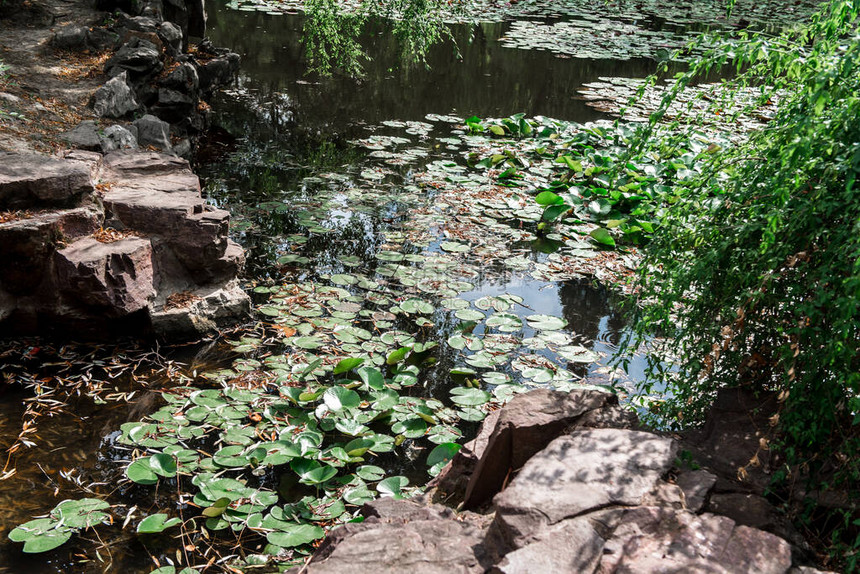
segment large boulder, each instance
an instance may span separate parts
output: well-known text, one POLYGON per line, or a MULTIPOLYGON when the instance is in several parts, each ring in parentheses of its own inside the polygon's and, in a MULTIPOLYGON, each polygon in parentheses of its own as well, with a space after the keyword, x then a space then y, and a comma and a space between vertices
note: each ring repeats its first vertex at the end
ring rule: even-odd
POLYGON ((148 114, 132 122, 137 129, 138 135, 137 137, 139 145, 144 148, 152 147, 165 152, 170 152, 172 148, 170 140, 170 125, 167 123, 152 115, 148 114))
POLYGON ((88 307, 97 308, 107 315, 113 317, 121 317, 146 308, 154 295, 153 282, 152 247, 148 238, 128 237, 109 243, 102 243, 91 237, 86 237, 56 252, 56 268, 59 287, 66 296, 88 307))
POLYGON ((0 153, 0 210, 17 210, 53 207, 71 207, 80 204, 85 195, 94 191, 92 179, 92 167, 86 163, 36 154, 0 153))
POLYGON ((539 453, 529 459, 510 486, 495 497, 496 516, 492 526, 502 543, 513 549, 522 546, 532 533, 570 518, 613 505, 635 506, 642 503, 661 481, 662 476, 671 468, 675 458, 676 446, 673 440, 645 432, 614 429, 581 430, 557 438, 539 453))
POLYGON ((442 499, 462 501, 464 508, 476 508, 489 501, 530 457, 545 447, 564 431, 577 427, 591 426, 595 417, 599 415, 606 417, 605 424, 614 419, 614 426, 627 427, 635 424, 635 417, 619 408, 616 395, 595 391, 575 391, 568 393, 546 389, 537 389, 528 393, 517 395, 502 410, 491 413, 484 422, 476 439, 466 444, 431 485, 437 488, 442 499))

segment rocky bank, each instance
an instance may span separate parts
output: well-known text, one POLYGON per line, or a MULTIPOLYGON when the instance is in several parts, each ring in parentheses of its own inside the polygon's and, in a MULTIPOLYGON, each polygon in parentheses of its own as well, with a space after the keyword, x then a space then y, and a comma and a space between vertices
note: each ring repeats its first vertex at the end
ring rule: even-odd
POLYGON ((476 439, 463 447, 421 498, 409 500, 379 499, 363 507, 364 521, 334 529, 306 565, 292 573, 325 574, 418 572, 423 573, 657 573, 818 573, 805 565, 803 542, 779 530, 786 525, 778 518, 771 524, 756 522, 762 511, 779 514, 764 498, 746 492, 746 487, 712 472, 712 468, 693 468, 679 460, 680 445, 675 439, 638 429, 635 416, 619 407, 614 396, 603 392, 535 390, 516 397, 485 420, 476 439))
POLYGON ((250 303, 236 280, 245 261, 242 249, 228 238, 229 213, 205 204, 199 181, 186 161, 209 124, 209 107, 204 101, 214 90, 231 82, 238 71, 239 57, 198 38, 206 31, 202 0, 127 2, 100 1, 94 10, 85 1, 62 5, 45 2, 3 5, 4 21, 0 36, 3 60, 12 66, 0 85, 0 198, 0 335, 50 333, 102 339, 116 334, 155 335, 168 340, 191 339, 245 317, 250 303), (14 44, 28 39, 24 49, 14 44), (81 78, 81 66, 90 70, 81 78))

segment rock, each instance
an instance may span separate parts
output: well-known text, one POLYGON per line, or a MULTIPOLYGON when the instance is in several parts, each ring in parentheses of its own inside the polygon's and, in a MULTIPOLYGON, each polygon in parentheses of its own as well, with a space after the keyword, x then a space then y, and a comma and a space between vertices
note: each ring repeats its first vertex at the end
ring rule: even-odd
POLYGON ((144 16, 132 16, 123 18, 119 25, 130 30, 140 32, 147 34, 157 34, 159 24, 155 19, 144 16))
POLYGON ((730 519, 710 514, 694 515, 688 512, 654 507, 638 507, 624 511, 611 537, 604 546, 602 558, 597 573, 634 572, 649 573, 684 572, 784 574, 791 565, 790 546, 772 534, 742 526, 738 526, 730 519))
POLYGON ((530 458, 510 486, 495 497, 496 515, 492 529, 497 529, 499 538, 512 548, 520 547, 530 534, 569 518, 612 505, 637 505, 653 490, 674 462, 676 446, 673 440, 645 432, 613 429, 575 431, 570 435, 556 438, 542 451, 530 458))
POLYGON ((48 277, 50 256, 61 241, 72 241, 97 231, 102 224, 102 214, 93 207, 82 207, 73 209, 48 212, 31 217, 15 220, 0 224, 0 245, 4 246, 0 253, 0 286, 11 294, 19 296, 31 296, 48 277))
POLYGON ((200 89, 205 93, 209 92, 219 87, 226 86, 232 83, 238 74, 240 61, 239 55, 234 53, 230 53, 223 56, 219 56, 207 61, 199 62, 198 69, 198 73, 200 84, 200 89))
POLYGON ((571 520, 566 520, 538 533, 534 539, 524 546, 506 554, 496 566, 489 570, 490 574, 520 574, 564 572, 575 573, 593 572, 600 561, 605 541, 585 518, 571 520))
POLYGON ((149 239, 129 237, 110 243, 102 243, 88 236, 56 252, 56 269, 60 288, 66 296, 87 306, 102 309, 105 314, 112 317, 121 317, 147 307, 154 294, 153 283, 152 248, 149 239))
POLYGON ((153 329, 156 335, 167 340, 179 340, 199 337, 225 326, 235 323, 250 315, 250 300, 235 280, 222 286, 201 287, 187 292, 194 298, 188 304, 180 307, 151 306, 149 311, 153 329))
POLYGON ((158 34, 165 45, 176 54, 181 54, 183 47, 183 36, 182 31, 176 24, 166 21, 161 23, 158 30, 158 34))
POLYGON ((105 70, 107 74, 113 77, 125 72, 131 73, 135 77, 149 76, 161 70, 163 66, 160 59, 161 53, 157 46, 149 41, 138 37, 134 37, 120 48, 105 64, 105 70))
POLYGON ((64 50, 79 50, 86 47, 87 41, 88 31, 86 27, 74 24, 70 24, 62 27, 57 30, 54 36, 52 43, 56 48, 64 50))
POLYGON ((10 104, 16 105, 21 103, 21 99, 17 96, 4 92, 0 92, 0 100, 1 100, 10 104))
POLYGON ((119 46, 121 39, 119 35, 114 31, 99 27, 93 27, 87 31, 87 43, 94 51, 100 51, 111 50, 119 46))
MULTIPOLYGON (((708 501, 707 510, 713 513, 727 516, 739 524, 770 531, 781 526, 785 521, 783 515, 769 502, 763 497, 748 493, 713 493, 708 501)), ((783 531, 778 534, 784 535, 783 531)))
MULTIPOLYGON (((505 407, 498 418, 484 424, 475 442, 460 459, 472 456, 478 461, 470 475, 463 497, 463 508, 476 508, 489 500, 499 491, 515 470, 523 466, 530 457, 545 447, 553 439, 585 413, 599 409, 610 403, 617 404, 617 398, 610 394, 597 391, 575 391, 568 393, 543 389, 539 389, 532 392, 516 395, 505 407)), ((444 490, 447 479, 443 476, 438 482, 444 490)))
POLYGON ((91 167, 85 163, 36 154, 0 153, 0 209, 23 209, 49 207, 69 207, 80 203, 84 195, 93 191, 91 167))
POLYGON ((342 525, 330 532, 311 561, 301 571, 310 574, 363 574, 369 572, 376 574, 400 574, 411 571, 426 574, 483 573, 481 546, 483 532, 480 523, 454 520, 450 510, 440 506, 422 507, 408 500, 389 501, 381 500, 367 504, 364 510, 369 517, 363 523, 342 525))
POLYGON ((118 125, 114 125, 105 129, 101 141, 102 150, 106 153, 119 150, 131 150, 138 148, 138 143, 134 135, 130 130, 125 127, 118 125))
POLYGON ((58 138, 65 142, 74 148, 92 151, 96 151, 101 150, 101 141, 97 131, 95 122, 91 120, 85 120, 72 129, 59 135, 58 138))
POLYGON ((95 92, 92 101, 92 106, 95 113, 98 117, 120 118, 140 108, 140 106, 127 82, 127 73, 124 71, 107 82, 95 92))
POLYGON ((717 480, 716 475, 704 470, 697 470, 680 473, 676 481, 677 485, 681 488, 684 494, 685 503, 685 507, 692 512, 697 513, 703 508, 707 497, 717 480))
POLYGON ((134 125, 138 131, 138 144, 142 147, 153 147, 169 153, 171 151, 170 134, 170 125, 154 116, 148 114, 134 121, 134 125))
POLYGON ((164 79, 160 81, 160 85, 166 88, 174 90, 196 97, 199 86, 199 78, 196 68, 191 64, 187 62, 181 64, 169 73, 164 79))

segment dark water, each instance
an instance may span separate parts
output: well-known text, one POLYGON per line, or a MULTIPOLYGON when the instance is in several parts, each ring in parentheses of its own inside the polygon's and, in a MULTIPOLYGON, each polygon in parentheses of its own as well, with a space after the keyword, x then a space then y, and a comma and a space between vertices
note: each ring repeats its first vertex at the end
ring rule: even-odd
MULTIPOLYGON (((202 156, 199 171, 206 181, 211 201, 232 209, 236 215, 235 237, 249 250, 248 278, 282 277, 274 261, 287 235, 302 232, 301 224, 290 214, 259 213, 254 206, 265 200, 313 202, 314 191, 300 184, 304 178, 321 172, 360 167, 367 161, 367 152, 347 142, 365 135, 364 127, 386 120, 422 120, 427 113, 490 116, 505 116, 519 112, 584 122, 601 117, 575 97, 577 87, 600 76, 645 76, 653 67, 653 62, 588 61, 558 58, 548 53, 500 48, 498 41, 507 23, 453 28, 461 59, 450 42, 432 49, 428 59, 429 67, 400 67, 393 39, 379 32, 370 35, 370 57, 363 79, 307 76, 300 43, 302 17, 231 11, 217 3, 210 5, 210 36, 215 45, 227 46, 243 56, 241 79, 236 87, 214 100, 216 134, 202 156)), ((18 524, 46 512, 64 498, 85 496, 73 481, 62 476, 71 471, 100 498, 114 494, 119 463, 107 455, 110 433, 128 420, 140 419, 153 405, 117 403, 97 404, 85 396, 67 400, 67 407, 40 421, 34 447, 17 458, 18 474, 0 483, 0 573, 149 572, 155 566, 135 535, 122 534, 118 525, 100 527, 47 554, 26 555, 5 536, 18 524)), ((491 273, 477 281, 474 291, 460 295, 467 300, 504 293, 521 295, 530 307, 519 314, 543 313, 567 318, 579 342, 607 356, 613 354, 626 327, 615 296, 586 280, 561 284, 491 273)), ((358 254, 369 263, 377 249, 379 232, 397 225, 400 207, 394 205, 389 212, 348 218, 338 232, 314 239, 306 247, 316 255, 303 277, 311 281, 321 271, 331 272, 339 255, 358 254)), ((12 386, 0 398, 0 446, 8 448, 19 431, 27 395, 12 386)), ((115 382, 120 390, 142 392, 150 381, 127 378, 115 382)), ((446 374, 452 359, 442 352, 436 372, 446 374)), ((449 384, 440 373, 432 387, 444 392, 449 384)), ((596 376, 604 366, 597 364, 577 374, 596 376)), ((441 342, 448 333, 443 324, 435 335, 441 342)), ((633 365, 632 378, 641 377, 641 366, 633 365)), ((37 375, 42 367, 36 363, 32 367, 37 375)), ((406 462, 400 471, 411 474, 406 462)), ((408 169, 398 175, 408 180, 408 169)))

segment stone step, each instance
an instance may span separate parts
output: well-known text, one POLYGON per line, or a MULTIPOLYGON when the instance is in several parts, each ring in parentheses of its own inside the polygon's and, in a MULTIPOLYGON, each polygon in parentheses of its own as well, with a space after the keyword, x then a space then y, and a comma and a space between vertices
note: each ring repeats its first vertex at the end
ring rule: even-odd
POLYGON ((0 153, 0 210, 18 210, 48 208, 66 208, 78 206, 85 197, 94 191, 92 165, 83 162, 36 154, 12 153, 0 153))

